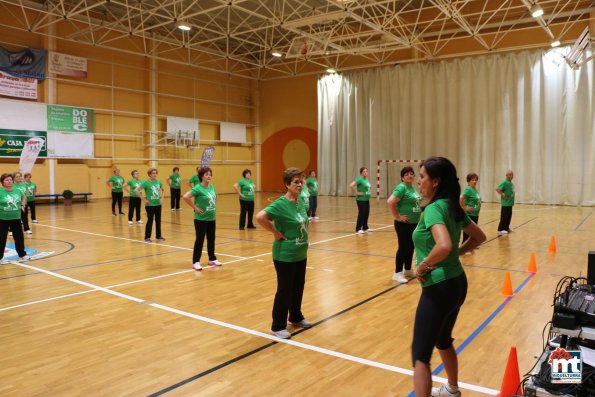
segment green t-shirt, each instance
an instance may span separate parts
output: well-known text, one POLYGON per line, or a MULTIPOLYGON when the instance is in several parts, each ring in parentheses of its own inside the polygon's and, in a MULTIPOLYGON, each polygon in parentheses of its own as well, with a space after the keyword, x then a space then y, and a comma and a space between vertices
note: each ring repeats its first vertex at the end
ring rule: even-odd
POLYGON ((316 178, 310 177, 306 179, 307 189, 308 189, 311 196, 317 196, 318 194, 318 183, 316 178))
POLYGON ((465 189, 462 194, 464 203, 465 206, 473 208, 473 212, 467 212, 468 215, 473 216, 479 216, 481 205, 481 199, 480 195, 477 190, 472 187, 469 184, 465 189))
POLYGON ((244 197, 240 196, 240 200, 245 201, 254 201, 254 182, 252 179, 248 180, 244 178, 241 178, 237 183, 240 189, 240 193, 244 195, 244 197))
POLYGON ((26 195, 27 189, 26 184, 24 181, 20 183, 13 183, 13 190, 19 190, 21 193, 21 195, 26 195))
POLYGON ((307 258, 308 242, 308 217, 305 209, 300 203, 299 198, 297 205, 283 196, 264 209, 270 219, 274 222, 275 228, 285 236, 288 240, 275 240, 273 243, 272 255, 274 260, 286 262, 295 262, 303 260, 307 258))
POLYGON ((357 201, 369 201, 370 195, 371 197, 370 183, 368 179, 361 176, 355 179, 356 187, 357 192, 362 192, 365 194, 361 195, 357 195, 356 198, 357 201))
POLYGON ((117 193, 118 193, 122 192, 122 188, 124 183, 124 178, 121 176, 114 176, 116 175, 112 176, 108 179, 108 182, 112 182, 112 192, 117 193))
POLYGON ((438 200, 426 206, 418 224, 413 234, 413 240, 415 248, 417 263, 421 264, 436 244, 431 231, 431 226, 438 224, 442 224, 446 226, 452 243, 452 249, 446 258, 436 264, 437 268, 426 274, 422 287, 426 287, 458 276, 464 272, 463 268, 459 259, 459 242, 462 228, 466 227, 471 221, 466 215, 461 222, 455 222, 453 215, 449 212, 447 199, 438 199, 438 200))
POLYGON ((309 193, 307 188, 303 187, 302 191, 298 197, 298 200, 303 207, 304 207, 306 212, 310 211, 309 210, 309 201, 310 193, 309 193))
POLYGON ((138 187, 142 185, 142 181, 141 181, 137 179, 131 179, 126 183, 129 185, 130 189, 130 197, 138 197, 135 190, 138 187))
POLYGON ((190 191, 194 198, 194 202, 197 207, 202 209, 204 213, 200 214, 194 211, 194 219, 198 220, 207 221, 214 221, 216 217, 216 192, 213 184, 209 184, 209 186, 205 187, 199 183, 193 187, 190 191))
POLYGON ((3 188, 0 188, 0 220, 15 220, 21 218, 21 212, 22 198, 23 194, 22 190, 13 187, 12 191, 8 191, 3 188))
POLYGON ((189 182, 193 187, 197 185, 198 184, 200 184, 200 180, 197 174, 196 174, 191 177, 190 176, 189 182))
POLYGON ((158 179, 152 182, 149 178, 141 183, 141 188, 144 189, 146 198, 149 202, 144 205, 147 206, 161 206, 161 194, 162 184, 158 179))
POLYGON ((33 202, 35 199, 35 192, 37 185, 32 181, 31 181, 28 183, 24 182, 26 189, 25 193, 27 197, 27 201, 29 202, 33 202))
POLYGON ((392 193, 393 196, 399 198, 399 202, 395 205, 400 215, 405 215, 409 217, 408 224, 417 224, 419 220, 421 212, 420 202, 422 198, 413 186, 409 186, 403 182, 402 182, 397 185, 392 193))
POLYGON ((515 202, 514 184, 510 181, 508 179, 504 179, 498 186, 498 189, 502 191, 507 197, 506 201, 501 195, 500 201, 502 206, 514 206, 515 202))
POLYGON ((181 179, 181 175, 177 174, 173 173, 175 174, 170 175, 169 178, 171 181, 171 186, 169 186, 173 189, 180 189, 181 187, 180 183, 181 179))

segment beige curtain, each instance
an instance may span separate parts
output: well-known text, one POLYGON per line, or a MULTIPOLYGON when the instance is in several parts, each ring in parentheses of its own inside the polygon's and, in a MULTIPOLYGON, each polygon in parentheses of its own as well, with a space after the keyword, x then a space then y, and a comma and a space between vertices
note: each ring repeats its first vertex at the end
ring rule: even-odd
MULTIPOLYGON (((576 72, 563 63, 556 65, 546 51, 527 52, 476 57, 437 63, 421 63, 373 69, 340 75, 323 76, 318 82, 319 132, 318 166, 321 195, 350 195, 349 183, 356 177, 361 166, 369 167, 371 184, 376 185, 376 161, 387 159, 422 159, 436 154, 450 158, 457 166, 462 186, 468 172, 477 172, 480 177, 479 189, 484 201, 497 201, 495 189, 509 167, 514 170, 518 203, 589 205, 595 204, 594 174, 595 166, 595 144, 594 61, 589 62, 576 72)), ((384 195, 398 183, 399 165, 383 166, 382 185, 384 195)))

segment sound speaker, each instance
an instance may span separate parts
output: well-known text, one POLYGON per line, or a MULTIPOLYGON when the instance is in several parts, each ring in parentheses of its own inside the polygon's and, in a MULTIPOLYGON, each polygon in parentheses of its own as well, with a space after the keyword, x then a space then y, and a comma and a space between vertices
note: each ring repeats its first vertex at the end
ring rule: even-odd
POLYGON ((595 251, 589 251, 588 258, 588 272, 587 276, 589 285, 595 286, 595 251))

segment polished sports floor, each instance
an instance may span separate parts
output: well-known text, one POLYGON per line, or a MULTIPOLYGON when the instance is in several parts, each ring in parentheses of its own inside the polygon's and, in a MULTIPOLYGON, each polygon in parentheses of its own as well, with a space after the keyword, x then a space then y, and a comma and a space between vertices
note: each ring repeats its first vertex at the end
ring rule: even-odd
MULTIPOLYGON (((364 235, 353 234, 357 208, 352 198, 319 197, 319 221, 310 223, 310 245, 303 312, 315 326, 309 330, 288 329, 294 333, 291 340, 280 341, 269 333, 276 278, 271 256, 272 235, 262 229, 238 230, 239 203, 236 195, 221 195, 218 201, 216 251, 223 267, 191 271, 194 232, 191 209, 183 203, 183 211, 171 212, 166 198, 162 219, 164 242, 143 243, 144 225, 128 225, 127 216, 111 217, 110 200, 38 206, 38 224, 32 225, 33 234, 26 239, 27 248, 52 254, 36 261, 0 265, 0 396, 271 396, 286 395, 317 396, 412 396, 410 347, 414 314, 421 289, 415 279, 401 286, 392 280, 397 237, 385 201, 371 201, 370 225, 375 232, 364 235)), ((529 370, 542 350, 542 330, 552 316, 552 295, 560 277, 586 275, 588 251, 595 249, 595 221, 594 208, 515 205, 512 220, 513 234, 498 237, 499 205, 486 203, 481 211, 479 223, 489 238, 474 254, 461 257, 469 280, 469 293, 454 331, 459 357, 462 396, 496 395, 500 385, 511 345, 517 347, 521 374, 529 370), (501 294, 506 271, 510 272, 515 295, 509 299, 501 294), (531 252, 535 252, 538 269, 536 275, 527 271, 531 252), (552 236, 556 239, 557 254, 547 254, 552 236)), ((437 386, 445 379, 437 353, 432 361, 437 386)), ((279 195, 261 192, 257 197, 257 210, 279 195)))

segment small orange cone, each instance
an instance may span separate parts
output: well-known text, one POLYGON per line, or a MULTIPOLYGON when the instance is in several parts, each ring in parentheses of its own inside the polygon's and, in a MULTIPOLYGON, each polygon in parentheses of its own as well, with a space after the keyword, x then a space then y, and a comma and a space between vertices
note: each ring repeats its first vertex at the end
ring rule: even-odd
POLYGON ((536 262, 535 253, 533 252, 531 252, 530 259, 528 267, 528 272, 535 273, 537 272, 537 266, 536 262))
POLYGON ((506 272, 505 277, 505 278, 502 290, 502 294, 505 296, 512 296, 514 295, 512 287, 511 277, 510 272, 506 272))
POLYGON ((516 395, 518 389, 520 385, 520 375, 518 363, 516 347, 512 345, 509 355, 500 391, 497 397, 507 397, 511 395, 516 395))
POLYGON ((556 253, 557 251, 556 240, 554 235, 552 235, 549 246, 548 252, 551 253, 556 253))

